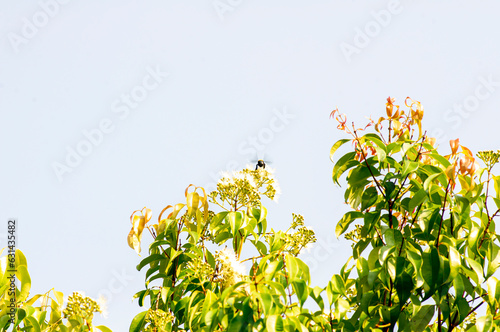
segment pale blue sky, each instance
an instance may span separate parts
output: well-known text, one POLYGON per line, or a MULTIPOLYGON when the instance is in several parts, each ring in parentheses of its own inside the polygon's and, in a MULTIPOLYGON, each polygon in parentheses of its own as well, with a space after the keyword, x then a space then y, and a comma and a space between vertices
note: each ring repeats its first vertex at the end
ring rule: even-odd
POLYGON ((184 189, 191 183, 207 187, 213 183, 212 175, 230 167, 242 167, 254 158, 252 145, 271 158, 283 192, 278 204, 268 201, 270 226, 287 229, 293 211, 304 215, 306 222, 316 230, 320 243, 303 258, 312 265, 314 283, 324 285, 331 275, 338 271, 351 252, 348 242, 334 240, 334 226, 346 209, 342 189, 332 185, 329 147, 342 136, 328 115, 335 106, 361 125, 365 116, 382 116, 387 96, 395 97, 402 105, 407 95, 424 103, 424 126, 434 135, 440 135, 443 152, 448 150, 447 140, 458 137, 470 149, 499 149, 498 132, 500 97, 500 3, 492 1, 316 1, 278 0, 269 2, 237 0, 149 1, 84 1, 74 0, 0 1, 0 153, 3 157, 0 175, 0 242, 5 243, 6 219, 13 216, 19 218, 18 244, 27 256, 33 283, 32 294, 55 287, 66 294, 79 289, 96 298, 101 291, 111 295, 108 319, 95 319, 117 331, 126 331, 133 316, 141 310, 131 297, 143 287, 144 273, 134 270, 140 259, 126 244, 131 211, 148 206, 157 215, 165 205, 182 202, 184 189), (78 150, 84 157, 67 156, 78 150))

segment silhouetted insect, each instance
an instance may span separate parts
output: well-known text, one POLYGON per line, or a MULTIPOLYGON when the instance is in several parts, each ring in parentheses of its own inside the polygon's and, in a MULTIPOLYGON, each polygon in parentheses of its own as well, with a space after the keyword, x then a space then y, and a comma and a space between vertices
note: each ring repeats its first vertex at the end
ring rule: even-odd
POLYGON ((265 163, 263 160, 258 160, 256 166, 255 170, 261 169, 265 169, 266 164, 265 163))

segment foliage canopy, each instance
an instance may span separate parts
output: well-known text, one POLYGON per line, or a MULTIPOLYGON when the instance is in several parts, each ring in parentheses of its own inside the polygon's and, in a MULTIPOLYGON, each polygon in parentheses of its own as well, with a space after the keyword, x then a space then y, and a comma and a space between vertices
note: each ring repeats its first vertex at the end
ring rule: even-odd
POLYGON ((336 225, 335 234, 353 241, 351 258, 325 287, 311 286, 308 266, 298 256, 302 249, 315 241, 314 231, 304 226, 301 215, 293 215, 292 226, 285 232, 268 229, 267 213, 260 196, 274 197, 276 181, 268 170, 246 170, 223 176, 215 191, 207 195, 202 187, 189 186, 185 192, 186 202, 167 207, 160 213, 157 224, 149 225, 151 211, 146 208, 133 214, 129 245, 139 252, 142 232, 147 227, 155 240, 137 269, 146 271, 146 288, 136 294, 142 307, 149 297, 148 309, 137 316, 132 323, 130 331, 158 331, 181 330, 204 331, 397 331, 488 331, 499 328, 500 285, 494 274, 500 264, 499 237, 495 229, 495 218, 500 212, 500 178, 490 172, 500 157, 499 152, 483 151, 477 157, 457 139, 450 142, 451 154, 440 155, 433 140, 422 130, 423 106, 410 98, 405 99, 406 113, 388 97, 385 117, 370 121, 365 128, 349 126, 345 115, 336 110, 330 115, 338 121, 338 128, 351 137, 336 141, 329 153, 333 162, 333 180, 337 185, 346 173, 345 201, 351 208, 336 225), (336 150, 350 142, 354 149, 335 159, 336 150), (314 311, 304 305, 306 300, 313 301, 319 310, 314 311), (478 318, 475 313, 483 306, 487 314, 478 318), (245 261, 251 263, 247 272, 241 265, 245 261), (242 250, 245 245, 252 247, 253 251, 242 250), (485 167, 479 166, 478 159, 484 162, 485 167), (232 249, 221 249, 229 243, 232 249))

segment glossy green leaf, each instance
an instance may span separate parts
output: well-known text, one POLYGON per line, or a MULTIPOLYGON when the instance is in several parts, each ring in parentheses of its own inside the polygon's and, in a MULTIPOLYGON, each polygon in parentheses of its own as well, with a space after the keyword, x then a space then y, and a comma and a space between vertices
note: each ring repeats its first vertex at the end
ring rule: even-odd
POLYGON ((421 307, 420 307, 410 320, 410 321, 412 325, 412 331, 424 331, 434 315, 435 306, 433 305, 425 305, 421 307))
POLYGON ((141 332, 144 326, 147 313, 149 312, 147 310, 136 315, 133 319, 130 326, 129 331, 130 332, 141 332))
POLYGON ((358 165, 359 165, 359 162, 355 159, 356 153, 357 152, 350 152, 341 157, 334 166, 332 174, 333 181, 338 185, 340 185, 340 184, 338 180, 345 171, 349 169, 358 165))
POLYGON ((279 315, 271 315, 267 317, 266 322, 266 327, 267 331, 272 332, 283 332, 284 330, 284 325, 282 317, 279 315))
POLYGON ((477 332, 486 332, 491 331, 492 322, 493 320, 491 314, 487 314, 486 316, 481 317, 476 320, 475 326, 477 330, 477 332))
POLYGON ((332 162, 336 162, 335 161, 333 158, 334 155, 338 148, 339 148, 346 143, 351 141, 351 139, 340 139, 342 140, 338 140, 332 147, 330 151, 330 158, 332 162))
POLYGON ((22 302, 26 300, 29 294, 29 292, 31 288, 31 279, 27 269, 26 265, 22 265, 17 267, 17 271, 16 274, 17 278, 20 282, 21 283, 20 292, 16 299, 18 302, 22 302))
POLYGON ((404 272, 396 278, 395 285, 396 290, 399 300, 399 304, 404 304, 409 299, 412 292, 414 286, 412 278, 408 273, 404 272))
POLYGON ((297 280, 292 281, 292 286, 299 300, 300 305, 303 306, 303 305, 306 300, 308 296, 309 290, 308 292, 308 287, 304 280, 299 279, 297 280))
POLYGON ((370 187, 363 191, 362 197, 361 210, 364 210, 370 207, 377 202, 378 198, 378 192, 376 188, 374 187, 370 187))
POLYGON ((30 325, 32 329, 31 332, 40 332, 41 330, 39 322, 32 316, 26 317, 26 322, 30 325))
POLYGON ((450 271, 450 275, 453 280, 458 274, 462 265, 460 254, 454 247, 449 247, 449 253, 450 271))
POLYGON ((337 224, 335 232, 336 236, 338 237, 345 232, 351 223, 355 220, 364 217, 364 213, 355 211, 349 211, 351 212, 347 212, 337 224))
POLYGON ((484 280, 484 275, 482 267, 479 263, 471 258, 467 257, 464 259, 466 259, 470 266, 473 270, 477 278, 474 278, 474 279, 478 284, 482 284, 484 280))
POLYGON ((423 257, 423 263, 421 269, 421 273, 423 278, 429 287, 433 290, 437 287, 436 283, 437 283, 439 275, 440 266, 439 255, 437 250, 435 247, 431 247, 430 252, 424 252, 423 257))
POLYGON ((415 210, 415 208, 421 204, 423 204, 428 200, 428 196, 427 192, 423 189, 420 189, 414 194, 410 201, 408 206, 410 212, 415 210))

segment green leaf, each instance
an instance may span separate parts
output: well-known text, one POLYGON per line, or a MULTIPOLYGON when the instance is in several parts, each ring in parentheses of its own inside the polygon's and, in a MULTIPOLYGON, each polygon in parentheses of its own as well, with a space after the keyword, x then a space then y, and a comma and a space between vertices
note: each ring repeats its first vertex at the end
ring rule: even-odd
POLYGON ((440 267, 439 253, 435 247, 431 247, 430 252, 424 252, 423 257, 423 263, 421 269, 421 273, 423 278, 431 290, 430 293, 438 286, 436 284, 438 280, 440 267))
POLYGON ((400 305, 402 306, 409 298, 413 290, 414 285, 411 277, 408 273, 404 272, 400 275, 400 276, 396 278, 395 285, 396 290, 399 300, 400 305))
POLYGON ((479 263, 471 258, 467 257, 465 257, 465 258, 475 273, 477 277, 477 279, 474 278, 475 280, 478 284, 482 284, 484 280, 484 275, 482 267, 479 263))
POLYGON ((103 332, 112 332, 112 330, 105 326, 101 325, 99 326, 95 326, 95 327, 103 332))
POLYGON ((444 157, 436 153, 432 153, 428 155, 440 163, 444 168, 445 169, 451 165, 449 161, 444 157))
POLYGON ((496 199, 500 199, 500 175, 498 176, 493 176, 492 179, 493 181, 496 194, 496 199))
POLYGON ((361 212, 353 211, 349 211, 351 212, 347 212, 337 224, 335 233, 336 233, 337 238, 338 237, 344 233, 352 222, 356 219, 363 218, 364 214, 361 212))
POLYGON ((356 259, 357 259, 362 256, 361 255, 362 253, 371 242, 371 239, 367 238, 368 239, 362 239, 358 241, 355 245, 353 249, 353 258, 356 259))
POLYGON ((385 150, 377 146, 375 146, 376 155, 379 163, 381 163, 386 160, 387 154, 385 150))
POLYGON ((265 270, 265 276, 266 280, 273 280, 274 278, 274 276, 281 262, 277 260, 270 262, 267 266, 265 270))
POLYGON ((238 332, 245 331, 246 329, 246 323, 243 317, 241 316, 235 316, 231 321, 228 327, 227 331, 230 332, 238 332))
POLYGON ((284 331, 284 326, 282 317, 279 315, 271 315, 267 317, 266 322, 266 327, 267 331, 272 332, 280 332, 284 331))
POLYGON ((346 290, 345 287, 345 283, 341 276, 336 274, 337 275, 333 275, 331 279, 332 287, 332 291, 337 294, 344 295, 346 290))
POLYGON ((404 160, 402 171, 402 176, 405 177, 419 168, 419 163, 418 162, 410 161, 407 159, 404 160))
POLYGON ((364 210, 370 207, 377 202, 378 198, 378 193, 376 188, 374 187, 370 187, 363 191, 362 197, 361 210, 364 210))
POLYGON ((303 306, 303 305, 306 300, 308 296, 308 287, 305 282, 304 280, 298 279, 300 280, 296 280, 292 281, 292 286, 299 300, 301 306, 303 306))
POLYGON ((338 180, 343 173, 347 170, 351 168, 360 164, 355 158, 356 154, 356 152, 349 152, 340 158, 335 165, 333 169, 332 176, 334 182, 338 185, 340 185, 339 181, 338 180))
POLYGON ((15 254, 15 262, 17 267, 22 266, 23 266, 27 267, 27 260, 25 256, 20 249, 16 249, 15 254))
POLYGON ((488 262, 487 273, 486 278, 488 278, 494 274, 498 269, 500 266, 500 248, 495 244, 490 242, 488 245, 488 262))
POLYGON ((147 310, 136 315, 132 321, 130 327, 129 332, 141 332, 143 327, 144 327, 145 319, 148 312, 147 310))
POLYGON ((409 206, 409 210, 410 212, 414 211, 415 208, 421 204, 425 203, 428 199, 428 195, 426 191, 424 189, 420 189, 414 194, 410 201, 409 206))
POLYGON ((385 233, 384 232, 384 237, 386 241, 386 245, 389 246, 399 246, 402 244, 403 238, 401 231, 397 229, 387 229, 385 233))
POLYGON ((224 211, 216 214, 212 219, 210 225, 210 229, 213 230, 217 228, 222 222, 226 217, 229 212, 228 211, 224 211))
POLYGON ((484 332, 491 331, 492 322, 492 318, 491 314, 487 314, 486 316, 481 317, 476 320, 476 322, 475 326, 478 332, 484 332))
POLYGON ((346 143, 352 140, 350 139, 340 139, 342 140, 338 140, 332 147, 330 151, 330 158, 332 162, 335 162, 333 158, 334 153, 338 150, 337 149, 346 143))
POLYGON ((460 254, 456 248, 450 246, 449 249, 450 272, 450 277, 453 279, 457 276, 460 270, 461 265, 462 266, 460 254))
POLYGON ((424 330, 427 326, 431 320, 434 314, 435 305, 425 305, 421 307, 420 308, 416 314, 412 317, 410 321, 412 325, 412 331, 424 331, 424 330))
POLYGON ((40 325, 37 320, 32 316, 28 316, 30 317, 26 317, 26 321, 28 321, 32 328, 31 332, 41 332, 40 325))
POLYGON ((377 176, 381 174, 377 169, 372 166, 370 168, 363 164, 362 164, 353 169, 350 173, 348 177, 348 181, 349 185, 355 188, 360 188, 369 183, 370 181, 367 179, 371 179, 372 175, 377 176))
POLYGON ((324 302, 322 297, 321 294, 323 292, 323 288, 321 288, 317 286, 313 287, 315 288, 310 288, 309 295, 312 299, 313 298, 323 312, 324 309, 324 302))
POLYGON ((368 140, 374 143, 375 143, 375 145, 381 149, 383 149, 387 154, 387 148, 386 146, 381 139, 380 136, 374 133, 368 133, 361 137, 362 140, 368 140))
POLYGON ((19 303, 25 301, 29 294, 29 292, 31 288, 31 279, 27 269, 27 265, 22 265, 17 267, 17 270, 16 275, 21 284, 20 294, 18 295, 16 299, 19 303))
POLYGON ((234 236, 241 227, 241 226, 243 222, 243 216, 241 212, 237 211, 232 211, 227 215, 227 219, 230 225, 233 236, 234 236))
POLYGON ((137 270, 139 271, 145 266, 150 263, 156 261, 165 260, 168 258, 162 254, 153 254, 143 259, 137 266, 137 270))

